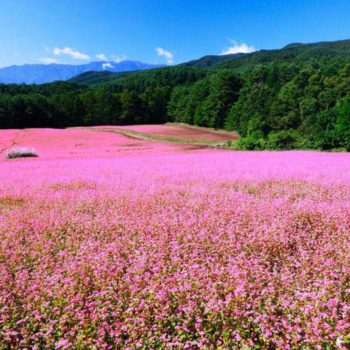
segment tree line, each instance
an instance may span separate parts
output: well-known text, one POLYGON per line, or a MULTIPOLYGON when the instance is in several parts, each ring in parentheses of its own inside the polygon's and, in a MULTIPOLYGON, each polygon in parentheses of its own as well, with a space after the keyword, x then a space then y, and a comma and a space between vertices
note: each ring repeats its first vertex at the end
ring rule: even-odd
POLYGON ((10 85, 0 84, 0 128, 61 127, 84 125, 119 124, 156 123, 163 123, 171 120, 166 110, 174 85, 188 85, 202 78, 208 73, 203 70, 192 68, 179 67, 175 68, 146 71, 112 83, 89 86, 66 82, 58 82, 40 85, 10 85))

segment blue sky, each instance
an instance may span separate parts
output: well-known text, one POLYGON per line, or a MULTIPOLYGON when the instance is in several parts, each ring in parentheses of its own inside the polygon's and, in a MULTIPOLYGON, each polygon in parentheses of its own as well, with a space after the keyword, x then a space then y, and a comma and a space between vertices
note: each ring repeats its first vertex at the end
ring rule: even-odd
POLYGON ((208 54, 220 54, 225 52, 250 51, 257 49, 280 48, 291 42, 309 42, 335 40, 350 38, 350 0, 344 0, 208 0, 42 0, 0 0, 0 67, 13 64, 53 62, 81 64, 93 60, 102 60, 106 58, 112 60, 130 59, 153 63, 165 63, 176 64, 208 54))

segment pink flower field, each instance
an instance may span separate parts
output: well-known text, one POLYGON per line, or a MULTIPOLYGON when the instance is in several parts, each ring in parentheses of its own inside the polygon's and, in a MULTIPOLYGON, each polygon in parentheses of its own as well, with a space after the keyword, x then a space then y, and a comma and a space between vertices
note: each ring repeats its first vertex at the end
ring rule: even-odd
POLYGON ((96 129, 30 129, 0 131, 0 343, 0 349, 317 349, 349 349, 350 338, 350 155, 346 153, 294 152, 244 152, 199 148, 188 145, 143 141, 96 129), (12 146, 35 147, 38 158, 5 159, 3 153, 12 146))

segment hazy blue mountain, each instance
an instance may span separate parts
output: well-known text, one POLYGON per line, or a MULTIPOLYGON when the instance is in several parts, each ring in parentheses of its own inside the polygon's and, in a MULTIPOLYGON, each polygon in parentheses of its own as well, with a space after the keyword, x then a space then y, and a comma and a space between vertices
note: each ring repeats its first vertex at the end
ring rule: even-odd
POLYGON ((91 71, 100 72, 122 72, 140 70, 162 67, 163 65, 146 64, 142 62, 126 60, 119 62, 105 61, 91 62, 87 64, 79 65, 55 64, 51 64, 47 65, 43 64, 29 64, 0 68, 0 83, 14 83, 19 84, 23 83, 30 84, 36 84, 47 83, 55 81, 64 81, 83 73, 91 71))

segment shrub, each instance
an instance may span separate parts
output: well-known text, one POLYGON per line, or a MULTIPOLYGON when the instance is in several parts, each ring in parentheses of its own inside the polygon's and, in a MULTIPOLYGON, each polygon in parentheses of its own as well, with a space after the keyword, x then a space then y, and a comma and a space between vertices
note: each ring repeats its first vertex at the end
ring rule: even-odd
POLYGON ((268 137, 268 145, 270 149, 275 149, 288 150, 292 149, 297 148, 298 144, 298 139, 300 138, 298 132, 294 130, 281 130, 283 131, 274 132, 269 134, 268 137))
POLYGON ((262 150, 266 149, 266 141, 265 141, 263 136, 261 132, 256 131, 251 133, 247 136, 243 138, 238 141, 238 146, 240 149, 251 150, 262 150))
POLYGON ((7 159, 11 159, 25 157, 38 157, 38 156, 35 149, 34 148, 26 147, 13 147, 6 152, 6 157, 7 159))

